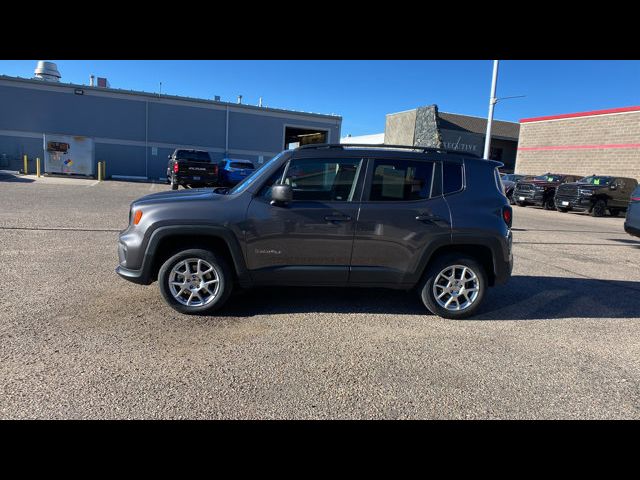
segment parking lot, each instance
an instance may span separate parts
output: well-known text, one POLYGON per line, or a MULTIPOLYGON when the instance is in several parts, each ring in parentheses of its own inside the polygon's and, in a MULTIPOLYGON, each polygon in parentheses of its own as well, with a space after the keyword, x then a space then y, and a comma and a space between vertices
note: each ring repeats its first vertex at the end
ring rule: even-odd
POLYGON ((624 217, 593 218, 586 214, 545 211, 537 207, 514 207, 514 273, 509 284, 491 289, 479 315, 469 320, 446 320, 428 314, 416 294, 388 290, 272 288, 237 293, 215 317, 182 316, 165 304, 156 285, 138 286, 115 275, 117 232, 126 226, 129 203, 142 195, 169 189, 168 185, 47 178, 38 179, 5 175, 0 178, 0 418, 321 418, 516 419, 640 418, 640 240, 623 232, 624 217))

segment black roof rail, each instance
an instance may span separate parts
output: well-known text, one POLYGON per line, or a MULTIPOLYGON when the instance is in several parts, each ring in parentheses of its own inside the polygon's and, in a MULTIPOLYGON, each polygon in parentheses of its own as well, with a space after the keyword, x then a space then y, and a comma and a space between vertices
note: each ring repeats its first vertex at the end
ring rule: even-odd
POLYGON ((375 144, 308 144, 296 148, 296 150, 307 149, 347 149, 351 147, 374 149, 399 149, 416 150, 425 153, 435 152, 436 153, 443 153, 476 157, 481 158, 478 154, 442 148, 417 146, 399 145, 375 144))

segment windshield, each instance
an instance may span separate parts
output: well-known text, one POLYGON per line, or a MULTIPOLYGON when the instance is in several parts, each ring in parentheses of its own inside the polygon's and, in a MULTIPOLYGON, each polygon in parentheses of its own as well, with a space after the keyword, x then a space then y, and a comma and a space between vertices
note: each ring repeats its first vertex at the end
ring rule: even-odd
POLYGON ((582 178, 577 182, 583 184, 598 185, 608 185, 612 182, 612 177, 592 176, 582 178))
POLYGON ((240 193, 248 188, 259 175, 259 173, 269 166, 275 163, 285 152, 281 152, 270 160, 268 161, 257 169, 256 169, 227 193, 232 194, 240 193))
POLYGON ((559 175, 547 174, 543 175, 542 175, 534 177, 534 180, 536 180, 548 182, 558 182, 562 181, 563 177, 559 175))

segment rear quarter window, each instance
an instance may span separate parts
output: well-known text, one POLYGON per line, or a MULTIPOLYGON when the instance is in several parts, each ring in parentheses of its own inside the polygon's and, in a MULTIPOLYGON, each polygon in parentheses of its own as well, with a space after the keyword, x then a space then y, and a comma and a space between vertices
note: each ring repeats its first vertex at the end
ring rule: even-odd
MULTIPOLYGON (((462 164, 459 164, 447 162, 443 162, 443 193, 446 194, 460 191, 463 187, 463 168, 462 164)), ((500 175, 496 169, 496 175, 500 175)))

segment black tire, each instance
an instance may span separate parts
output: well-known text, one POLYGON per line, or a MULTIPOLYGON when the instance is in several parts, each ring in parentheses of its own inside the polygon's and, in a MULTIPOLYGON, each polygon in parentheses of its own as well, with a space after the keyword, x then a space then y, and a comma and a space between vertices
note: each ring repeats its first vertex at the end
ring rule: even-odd
MULTIPOLYGON (((469 317, 475 313, 483 301, 488 284, 485 270, 475 259, 461 254, 457 255, 447 255, 435 261, 429 266, 425 275, 419 291, 421 299, 426 307, 434 314, 444 318, 453 319, 461 319, 469 317), (463 310, 450 310, 441 306, 438 302, 434 293, 434 284, 442 271, 454 266, 464 266, 471 270, 475 275, 477 279, 478 290, 477 295, 473 300, 471 304, 463 310)), ((472 279, 465 283, 468 288, 472 279)), ((447 293, 443 299, 448 299, 446 295, 454 296, 447 293)))
POLYGON ((178 184, 176 181, 175 176, 174 177, 172 174, 170 183, 172 191, 173 190, 178 190, 179 185, 178 184))
POLYGON ((555 203, 554 198, 553 196, 549 196, 544 202, 543 204, 543 208, 546 210, 555 210, 555 203))
MULTIPOLYGON (((233 279, 230 268, 224 258, 208 250, 195 248, 181 251, 165 261, 159 271, 158 280, 160 291, 166 302, 177 311, 184 314, 207 314, 221 307, 227 300, 233 288, 233 279), (181 262, 188 259, 204 260, 214 269, 212 273, 202 276, 206 279, 213 281, 217 275, 218 287, 215 293, 209 292, 213 298, 202 305, 186 305, 177 300, 172 292, 169 284, 173 269, 181 262)), ((183 300, 191 291, 183 288, 184 293, 183 300)), ((195 271, 190 273, 197 275, 195 271)), ((184 277, 186 283, 188 278, 184 277)))
POLYGON ((592 210, 591 211, 591 215, 594 217, 602 217, 606 215, 606 201, 602 200, 598 200, 593 206, 592 210))
POLYGON ((609 208, 610 215, 614 217, 618 217, 620 212, 620 209, 616 208, 609 208))
POLYGON ((568 209, 567 208, 557 207, 556 208, 556 209, 558 212, 567 213, 568 211, 568 209))

